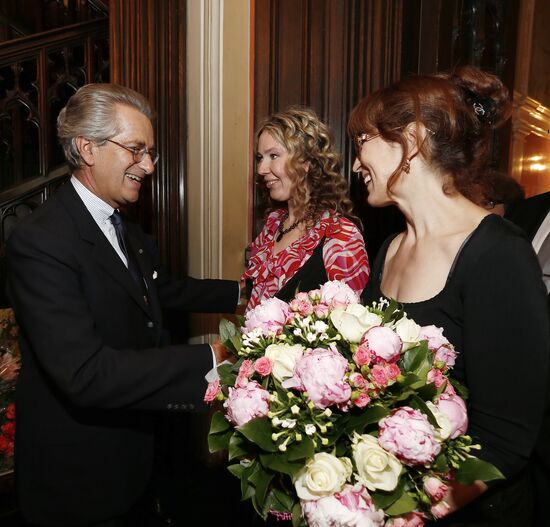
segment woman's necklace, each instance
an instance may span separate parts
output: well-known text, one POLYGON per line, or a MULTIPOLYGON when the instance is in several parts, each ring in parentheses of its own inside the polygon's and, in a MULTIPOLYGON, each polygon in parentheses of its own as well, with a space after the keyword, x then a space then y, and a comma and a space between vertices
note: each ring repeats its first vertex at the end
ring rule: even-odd
POLYGON ((276 238, 276 242, 280 242, 284 235, 288 233, 297 227, 302 220, 301 219, 297 220, 287 228, 283 229, 284 223, 288 217, 288 213, 281 221, 278 227, 276 238))

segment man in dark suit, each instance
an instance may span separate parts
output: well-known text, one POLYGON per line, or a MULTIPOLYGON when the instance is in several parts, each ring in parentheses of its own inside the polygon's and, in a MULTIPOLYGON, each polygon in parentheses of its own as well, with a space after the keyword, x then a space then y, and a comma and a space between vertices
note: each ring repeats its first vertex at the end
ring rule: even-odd
MULTIPOLYGON (((543 273, 543 277, 548 293, 548 304, 550 308, 550 191, 516 203, 507 210, 505 217, 513 222, 523 229, 531 241, 539 259, 543 273)), ((546 413, 533 458, 530 463, 530 467, 535 489, 536 519, 534 525, 548 525, 548 517, 547 504, 550 493, 550 386, 547 386, 547 396, 546 413)))
POLYGON ((21 330, 22 367, 17 388, 16 475, 19 503, 24 519, 34 525, 116 527, 141 525, 132 515, 148 485, 153 459, 153 410, 198 410, 206 387, 205 374, 226 356, 221 345, 170 346, 163 343, 162 307, 208 312, 234 312, 239 299, 239 283, 222 280, 171 280, 159 265, 154 244, 137 225, 125 224, 117 210, 137 200, 144 179, 153 173, 157 159, 151 122, 152 112, 147 100, 132 90, 116 85, 92 84, 79 89, 58 117, 58 134, 74 177, 14 230, 7 244, 10 295, 21 330))

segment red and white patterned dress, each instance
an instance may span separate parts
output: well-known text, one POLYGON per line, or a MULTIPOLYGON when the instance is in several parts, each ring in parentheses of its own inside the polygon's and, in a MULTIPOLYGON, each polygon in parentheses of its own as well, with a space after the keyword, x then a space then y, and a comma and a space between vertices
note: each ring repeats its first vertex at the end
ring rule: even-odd
POLYGON ((362 234, 353 222, 340 215, 326 211, 318 222, 300 238, 278 253, 273 257, 274 239, 280 223, 288 212, 284 209, 278 209, 269 214, 264 228, 250 246, 251 253, 247 271, 242 275, 242 279, 251 279, 253 287, 247 310, 255 307, 264 299, 272 298, 305 263, 324 237, 323 260, 328 279, 343 281, 360 294, 368 281, 370 268, 362 234))

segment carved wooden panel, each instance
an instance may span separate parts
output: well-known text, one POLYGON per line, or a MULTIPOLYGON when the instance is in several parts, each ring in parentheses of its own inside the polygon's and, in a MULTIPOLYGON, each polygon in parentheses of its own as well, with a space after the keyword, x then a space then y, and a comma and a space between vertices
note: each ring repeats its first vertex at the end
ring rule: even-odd
POLYGON ((110 7, 111 71, 113 81, 133 88, 147 97, 157 111, 156 128, 156 139, 160 157, 155 173, 144 188, 136 212, 142 225, 156 236, 159 242, 162 261, 176 273, 184 273, 187 267, 186 256, 187 221, 185 204, 186 194, 186 20, 185 0, 138 0, 131 2, 120 0, 111 0, 110 7))
POLYGON ((106 20, 75 26, 70 30, 58 30, 45 34, 20 39, 0 44, 0 192, 38 176, 44 177, 55 167, 64 163, 64 158, 56 140, 56 121, 58 113, 72 94, 83 84, 108 80, 108 49, 106 20))

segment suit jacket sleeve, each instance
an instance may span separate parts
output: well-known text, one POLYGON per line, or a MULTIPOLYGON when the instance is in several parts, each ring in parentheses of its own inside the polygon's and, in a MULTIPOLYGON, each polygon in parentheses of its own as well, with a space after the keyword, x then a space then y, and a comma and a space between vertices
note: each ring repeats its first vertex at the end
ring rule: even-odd
MULTIPOLYGON (((157 330, 146 314, 118 283, 95 262, 69 227, 60 232, 60 223, 45 227, 31 220, 14 231, 7 244, 10 295, 22 334, 23 368, 45 377, 70 404, 80 407, 142 409, 162 409, 174 407, 189 409, 201 406, 206 384, 204 376, 212 367, 211 348, 207 345, 157 347, 155 338, 157 330)), ((170 286, 168 280, 160 285, 168 304, 208 306, 216 304, 220 294, 192 279, 170 286)), ((227 293, 228 283, 222 287, 227 293)))

